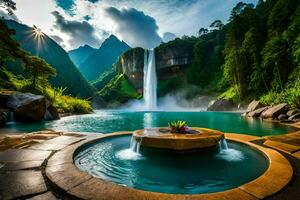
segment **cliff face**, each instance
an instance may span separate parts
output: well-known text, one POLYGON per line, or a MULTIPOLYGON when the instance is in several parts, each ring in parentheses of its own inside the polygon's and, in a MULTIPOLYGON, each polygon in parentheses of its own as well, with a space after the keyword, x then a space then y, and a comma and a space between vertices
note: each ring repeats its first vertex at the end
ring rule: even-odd
MULTIPOLYGON (((159 80, 167 79, 172 76, 183 73, 185 69, 192 63, 193 53, 193 43, 187 42, 180 39, 177 39, 171 42, 162 44, 155 49, 156 68, 158 79, 159 80)), ((116 64, 116 67, 118 71, 126 74, 129 79, 137 89, 141 89, 143 86, 143 80, 144 58, 144 49, 140 48, 135 48, 126 52, 120 56, 116 64)))
POLYGON ((144 58, 144 49, 140 48, 135 48, 126 52, 120 56, 116 64, 115 63, 117 71, 126 74, 130 81, 134 86, 137 90, 143 87, 143 78, 144 58))

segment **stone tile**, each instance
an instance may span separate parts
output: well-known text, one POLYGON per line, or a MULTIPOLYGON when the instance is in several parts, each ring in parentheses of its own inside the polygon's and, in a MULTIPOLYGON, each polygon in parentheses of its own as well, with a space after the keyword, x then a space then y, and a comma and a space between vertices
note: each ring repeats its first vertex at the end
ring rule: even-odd
POLYGON ((73 163, 73 153, 76 147, 78 146, 74 145, 73 145, 66 148, 61 151, 55 153, 48 161, 47 166, 61 165, 62 164, 69 163, 73 163))
POLYGON ((264 137, 270 140, 289 144, 296 146, 300 146, 300 131, 296 131, 298 132, 294 132, 282 135, 270 136, 269 136, 264 137))
POLYGON ((72 188, 92 178, 92 176, 86 173, 79 171, 76 166, 72 163, 71 164, 67 164, 57 165, 49 167, 47 166, 46 170, 46 174, 49 179, 61 188, 67 191, 72 188))
POLYGON ((229 133, 225 133, 225 138, 229 138, 230 140, 230 138, 237 139, 244 141, 248 141, 246 142, 260 139, 262 138, 260 137, 249 135, 243 134, 229 133))
POLYGON ((63 136, 67 136, 80 137, 84 137, 88 135, 82 132, 65 132, 64 131, 63 136))
POLYGON ((55 144, 70 145, 78 142, 82 140, 84 140, 84 138, 81 138, 69 136, 60 136, 55 138, 54 138, 50 140, 46 141, 49 144, 55 144))
POLYGON ((92 199, 97 200, 99 199, 106 200, 164 200, 210 200, 257 200, 259 199, 249 194, 244 191, 237 188, 227 191, 215 193, 194 195, 179 195, 169 194, 150 192, 139 190, 134 189, 122 186, 108 182, 105 182, 99 179, 93 178, 85 182, 72 189, 67 193, 78 197, 82 199, 92 199))
POLYGON ((298 151, 292 154, 292 155, 297 158, 300 159, 300 151, 298 151))
POLYGON ((0 152, 0 162, 16 162, 29 161, 33 161, 44 160, 50 155, 51 151, 30 150, 28 149, 10 149, 3 152, 0 152))
POLYGON ((14 162, 9 162, 3 163, 3 165, 4 166, 0 167, 0 172, 3 171, 13 171, 18 170, 29 169, 34 168, 41 167, 41 166, 43 162, 43 160, 38 160, 40 161, 30 161, 14 162))
POLYGON ((42 142, 44 143, 37 144, 30 147, 28 149, 38 150, 42 150, 55 151, 60 150, 66 147, 67 146, 69 145, 63 144, 55 144, 46 142, 42 142))
POLYGON ((49 140, 59 136, 60 135, 54 134, 28 134, 24 136, 26 137, 24 138, 29 139, 44 140, 49 140))
POLYGON ((269 196, 274 194, 280 191, 283 187, 287 185, 291 179, 293 172, 293 170, 290 165, 284 164, 282 164, 277 162, 272 164, 271 164, 269 168, 263 175, 256 179, 239 187, 239 188, 252 195, 260 199, 262 199, 269 196))
POLYGON ((46 193, 39 195, 33 197, 26 200, 55 200, 59 199, 57 198, 50 192, 46 192, 46 193))
POLYGON ((285 165, 290 165, 289 161, 283 157, 283 155, 277 151, 269 148, 259 146, 258 148, 266 154, 267 154, 268 159, 271 164, 275 163, 279 163, 285 165))
POLYGON ((0 199, 2 200, 11 199, 28 195, 33 194, 45 192, 47 191, 47 189, 42 176, 41 172, 37 171, 29 170, 21 170, 23 171, 19 171, 13 172, 0 174, 0 199))
POLYGON ((259 199, 255 197, 238 188, 237 188, 230 190, 221 192, 204 194, 187 196, 186 198, 183 199, 187 200, 197 200, 201 199, 206 200, 257 200, 259 199))
POLYGON ((292 153, 298 150, 300 150, 300 147, 299 146, 295 146, 293 145, 280 142, 270 140, 266 140, 264 143, 264 145, 265 145, 272 148, 283 151, 288 153, 292 153))

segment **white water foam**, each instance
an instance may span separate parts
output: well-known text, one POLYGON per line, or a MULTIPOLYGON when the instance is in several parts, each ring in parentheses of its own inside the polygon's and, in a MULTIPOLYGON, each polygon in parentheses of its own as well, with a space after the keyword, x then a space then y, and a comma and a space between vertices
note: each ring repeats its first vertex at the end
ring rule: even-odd
POLYGON ((116 153, 116 157, 121 160, 138 160, 143 159, 143 156, 139 153, 135 152, 130 148, 122 150, 121 150, 116 153))
POLYGON ((217 158, 225 160, 231 162, 236 162, 243 161, 244 159, 244 155, 241 151, 235 150, 237 149, 227 148, 229 149, 224 149, 220 150, 220 151, 216 156, 217 158))

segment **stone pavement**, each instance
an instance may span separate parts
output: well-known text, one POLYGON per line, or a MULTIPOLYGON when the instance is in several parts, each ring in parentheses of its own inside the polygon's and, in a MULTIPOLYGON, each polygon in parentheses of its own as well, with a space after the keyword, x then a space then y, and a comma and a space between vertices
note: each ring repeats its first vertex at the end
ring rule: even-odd
MULTIPOLYGON (((56 186, 51 184, 46 175, 45 168, 46 164, 50 166, 49 170, 54 170, 60 173, 72 175, 72 170, 68 171, 58 165, 51 163, 47 163, 54 153, 59 160, 54 163, 65 162, 72 162, 69 158, 65 158, 64 155, 59 156, 62 149, 71 148, 80 142, 94 137, 100 134, 68 133, 49 131, 43 131, 22 135, 0 136, 0 200, 17 199, 45 200, 66 199, 76 199, 74 196, 70 196, 56 186)), ((286 188, 273 196, 266 198, 272 200, 279 200, 283 199, 290 200, 300 199, 300 131, 278 136, 272 136, 259 138, 251 136, 244 136, 246 140, 260 145, 278 150, 289 160, 293 167, 294 172, 294 176, 292 180, 286 188)), ((86 176, 78 177, 82 179, 87 179, 90 177, 87 173, 86 176)), ((76 185, 76 179, 74 182, 65 184, 72 184, 76 185)), ((55 179, 62 181, 58 175, 55 179)), ((71 167, 67 169, 73 169, 71 167)))
POLYGON ((96 135, 87 135, 79 133, 71 133, 69 132, 65 133, 50 131, 42 131, 21 135, 14 135, 0 136, 0 200, 13 199, 47 200, 64 199, 70 199, 68 198, 58 192, 54 192, 54 189, 49 185, 45 176, 45 168, 47 160, 56 152, 62 149, 96 135))

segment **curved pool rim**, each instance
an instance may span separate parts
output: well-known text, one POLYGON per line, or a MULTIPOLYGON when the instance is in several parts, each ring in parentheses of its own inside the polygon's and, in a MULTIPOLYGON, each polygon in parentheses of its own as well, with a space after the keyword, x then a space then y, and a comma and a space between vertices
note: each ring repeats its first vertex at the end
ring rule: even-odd
POLYGON ((83 148, 90 144, 98 142, 105 138, 126 135, 132 135, 132 132, 127 132, 118 132, 102 135, 92 139, 85 140, 74 145, 68 147, 54 154, 49 160, 46 167, 46 175, 49 181, 71 195, 84 199, 88 198, 99 199, 110 199, 121 200, 125 199, 138 200, 142 198, 154 200, 157 199, 168 199, 172 200, 187 199, 191 198, 195 200, 206 199, 206 198, 219 200, 220 199, 253 199, 253 196, 259 199, 262 199, 278 192, 284 188, 290 181, 293 175, 293 169, 289 162, 285 157, 275 150, 259 146, 253 143, 249 142, 250 138, 253 139, 256 137, 243 134, 237 134, 225 133, 225 137, 226 139, 234 142, 241 143, 260 152, 267 158, 269 166, 263 174, 257 178, 249 182, 235 188, 218 192, 199 194, 171 194, 147 191, 124 186, 90 175, 86 172, 81 171, 74 163, 74 156, 83 148), (76 187, 70 188, 70 184, 75 181, 73 180, 84 181, 76 187), (60 170, 70 173, 59 173, 59 177, 57 180, 57 170, 51 170, 59 165, 60 170), (65 160, 60 164, 62 154, 65 160))

